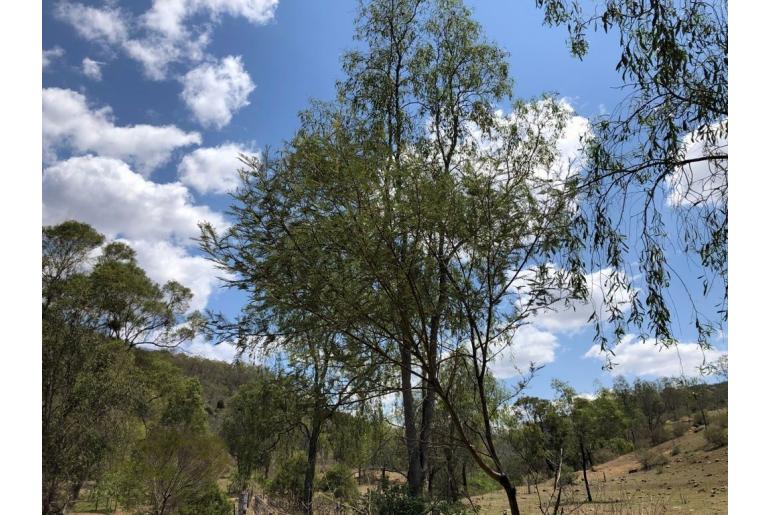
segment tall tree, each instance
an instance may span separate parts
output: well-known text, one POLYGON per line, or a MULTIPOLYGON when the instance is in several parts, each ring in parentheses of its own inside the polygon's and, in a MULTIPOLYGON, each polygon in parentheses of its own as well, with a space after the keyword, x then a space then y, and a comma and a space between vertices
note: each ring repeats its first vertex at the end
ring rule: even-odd
POLYGON ((496 106, 510 97, 510 83, 504 53, 487 42, 467 9, 458 1, 404 2, 374 1, 363 11, 362 30, 370 51, 350 56, 338 105, 317 105, 303 116, 302 127, 280 159, 245 159, 247 169, 231 210, 235 223, 220 235, 209 224, 202 227, 201 246, 220 266, 233 274, 230 285, 249 292, 250 303, 234 326, 218 320, 236 336, 250 334, 281 342, 306 329, 296 324, 303 317, 393 365, 400 372, 410 493, 417 496, 423 491, 436 401, 443 401, 460 438, 481 469, 505 487, 514 513, 518 513, 514 487, 494 449, 493 412, 488 389, 491 362, 512 342, 517 330, 538 310, 585 291, 582 275, 573 273, 572 253, 580 249, 565 229, 572 216, 569 184, 552 185, 551 171, 556 161, 556 145, 567 115, 561 104, 550 99, 516 103, 510 118, 495 115, 496 106), (439 370, 453 361, 473 369, 474 394, 483 415, 476 431, 484 435, 482 448, 476 448, 459 411, 452 410, 451 384, 444 384, 439 370))

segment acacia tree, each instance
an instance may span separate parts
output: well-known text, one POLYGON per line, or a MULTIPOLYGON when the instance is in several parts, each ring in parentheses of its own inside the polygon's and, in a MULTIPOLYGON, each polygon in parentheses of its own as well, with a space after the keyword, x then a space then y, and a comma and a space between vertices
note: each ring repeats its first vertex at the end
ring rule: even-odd
MULTIPOLYGON (((620 36, 620 55, 616 69, 621 73, 625 97, 612 113, 598 118, 593 125, 593 138, 585 143, 587 157, 580 183, 584 210, 575 231, 591 243, 598 263, 605 259, 612 267, 610 294, 629 280, 619 272, 626 261, 638 261, 646 286, 641 294, 634 292, 629 321, 664 344, 672 342, 670 303, 665 296, 672 280, 682 281, 690 296, 699 342, 706 348, 720 318, 727 320, 727 225, 728 45, 726 0, 645 0, 632 2, 605 0, 595 3, 561 0, 535 0, 536 5, 544 10, 546 24, 567 26, 572 53, 581 59, 588 50, 587 31, 600 30, 620 36), (666 252, 673 241, 703 272, 697 286, 681 278, 666 252), (701 286, 703 298, 710 299, 712 289, 723 297, 717 316, 702 311, 697 300, 701 286)), ((625 319, 617 312, 613 318, 617 340, 625 330, 625 319)), ((609 341, 602 333, 597 334, 603 348, 609 341)))
POLYGON ((371 54, 356 54, 345 64, 350 73, 336 105, 319 105, 303 115, 302 128, 280 158, 244 159, 246 166, 231 212, 236 223, 220 235, 209 225, 202 226, 201 246, 218 265, 235 276, 230 284, 248 292, 251 301, 235 325, 215 320, 217 327, 231 327, 235 333, 289 341, 309 324, 340 335, 400 371, 410 494, 419 496, 426 475, 436 399, 444 404, 460 439, 481 469, 505 487, 513 513, 518 513, 513 485, 496 453, 488 388, 491 362, 507 347, 530 315, 557 302, 586 292, 582 275, 574 274, 573 255, 581 245, 565 231, 573 213, 570 184, 552 185, 550 171, 556 160, 556 142, 564 126, 566 111, 552 99, 516 104, 509 118, 495 115, 496 104, 508 98, 510 86, 503 52, 483 40, 479 26, 458 1, 431 2, 379 1, 364 10, 363 29, 371 54), (441 367, 469 366, 481 416, 475 429, 452 407, 451 384, 441 379, 441 367), (421 408, 419 430, 413 377, 418 381, 421 408), (480 448, 473 442, 482 434, 480 448))
POLYGON ((231 454, 236 459, 238 484, 241 492, 239 500, 239 513, 245 513, 248 496, 247 483, 256 469, 263 466, 267 474, 271 460, 271 454, 279 442, 282 436, 296 428, 296 401, 286 383, 279 378, 263 377, 241 386, 228 402, 224 419, 222 423, 221 434, 231 454))

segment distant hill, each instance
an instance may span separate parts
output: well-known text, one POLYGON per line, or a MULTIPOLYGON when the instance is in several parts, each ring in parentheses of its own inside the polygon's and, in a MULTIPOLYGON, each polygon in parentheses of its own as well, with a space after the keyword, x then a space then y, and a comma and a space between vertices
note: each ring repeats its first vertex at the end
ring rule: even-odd
POLYGON ((152 351, 155 355, 179 368, 186 375, 198 379, 201 384, 206 410, 210 417, 213 429, 218 430, 221 416, 228 400, 240 386, 267 374, 272 374, 265 367, 238 362, 233 364, 167 351, 152 351))

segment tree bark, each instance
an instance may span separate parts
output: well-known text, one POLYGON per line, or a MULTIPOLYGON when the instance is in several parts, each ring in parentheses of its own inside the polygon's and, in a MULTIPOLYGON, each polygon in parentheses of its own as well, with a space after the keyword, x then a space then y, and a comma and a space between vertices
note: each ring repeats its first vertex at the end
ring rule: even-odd
POLYGON ((424 475, 421 464, 420 445, 416 424, 416 416, 411 381, 411 355, 406 343, 400 343, 401 359, 401 383, 404 414, 405 436, 408 459, 407 480, 408 492, 410 496, 419 496, 422 492, 422 488, 424 480, 424 475))
POLYGON ((321 431, 321 422, 320 417, 315 416, 313 422, 309 438, 307 456, 307 463, 305 473, 303 488, 303 496, 304 514, 313 515, 313 501, 314 483, 317 455, 318 447, 318 443, 321 431))
POLYGON ((499 480, 505 491, 508 501, 511 513, 511 515, 520 515, 520 513, 516 497, 516 490, 514 485, 512 484, 507 476, 503 475, 499 480))
POLYGON ((593 502, 591 493, 589 483, 587 476, 587 462, 585 449, 581 441, 580 447, 581 455, 582 469, 584 481, 588 502, 593 502))

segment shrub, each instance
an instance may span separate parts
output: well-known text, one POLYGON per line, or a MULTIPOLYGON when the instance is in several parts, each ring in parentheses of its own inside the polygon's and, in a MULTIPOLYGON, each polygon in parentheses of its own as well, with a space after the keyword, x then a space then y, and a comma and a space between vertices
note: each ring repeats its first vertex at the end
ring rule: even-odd
POLYGON ((373 512, 379 515, 424 515, 429 512, 432 515, 461 515, 467 513, 467 508, 460 503, 450 503, 445 501, 433 502, 421 497, 413 497, 409 496, 404 485, 399 485, 386 488, 381 491, 372 492, 372 504, 373 512))
POLYGON ((358 491, 356 481, 351 470, 343 464, 335 464, 325 472, 319 483, 319 489, 323 491, 330 492, 335 498, 348 500, 357 497, 358 491))
POLYGON ((670 430, 664 426, 660 426, 650 433, 650 439, 653 445, 656 445, 671 439, 672 435, 670 430))
MULTIPOLYGON (((607 442, 607 447, 616 455, 611 457, 613 457, 631 452, 634 448, 633 444, 629 441, 623 438, 617 437, 612 439, 607 442)), ((602 462, 597 459, 597 463, 602 463, 602 462)))
POLYGON ((482 495, 489 492, 499 490, 500 486, 496 481, 483 472, 478 471, 468 475, 467 481, 468 493, 471 495, 482 495))
POLYGON ((712 415, 709 419, 709 425, 727 429, 728 425, 728 415, 726 411, 720 411, 719 413, 712 415))
POLYGON ((711 425, 705 429, 705 436, 706 440, 713 448, 717 448, 722 447, 728 444, 728 433, 727 429, 722 427, 718 427, 715 425, 711 425))
POLYGON ((233 510, 233 505, 224 492, 219 489, 216 484, 212 483, 203 489, 202 493, 182 507, 179 511, 179 515, 230 515, 233 510))
POLYGON ((374 493, 372 497, 372 505, 375 513, 379 515, 423 515, 427 510, 427 501, 420 497, 413 497, 409 496, 406 490, 401 484, 397 486, 388 487, 374 493))
POLYGON ((267 489, 269 493, 293 500, 301 498, 304 485, 304 475, 307 462, 305 456, 300 453, 293 455, 289 458, 281 465, 273 479, 269 481, 267 489))
POLYGON ((637 458, 643 470, 649 470, 657 467, 661 467, 669 463, 668 458, 662 454, 647 449, 636 451, 637 458))
POLYGON ((678 445, 674 445, 672 448, 671 453, 672 456, 675 456, 681 453, 681 450, 679 446, 678 445))
POLYGON ((688 431, 689 427, 689 423, 686 421, 681 420, 675 421, 672 425, 672 432, 675 437, 680 437, 684 435, 688 431))

